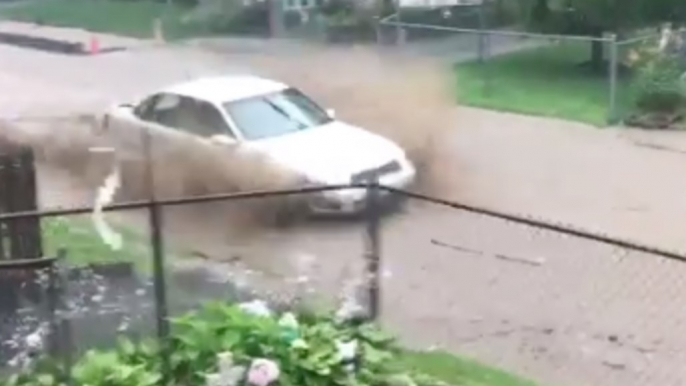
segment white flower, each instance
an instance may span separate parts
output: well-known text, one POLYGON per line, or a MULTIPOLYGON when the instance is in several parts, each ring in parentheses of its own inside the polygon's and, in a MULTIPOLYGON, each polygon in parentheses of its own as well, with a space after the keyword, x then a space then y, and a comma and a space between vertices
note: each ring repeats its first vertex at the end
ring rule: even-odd
POLYGON ((250 384, 257 386, 267 386, 278 379, 280 375, 280 370, 277 364, 273 361, 267 359, 259 358, 253 360, 249 369, 247 379, 250 384))
POLYGON ((235 386, 243 379, 245 372, 245 367, 233 365, 233 354, 230 352, 223 352, 216 355, 219 369, 218 373, 206 374, 206 386, 235 386))
POLYGON ((16 356, 14 357, 8 361, 7 365, 11 368, 13 368, 18 367, 21 361, 21 357, 20 356, 16 356))
POLYGON ((25 338, 26 347, 30 350, 41 350, 43 346, 43 332, 41 327, 25 338))
POLYGON ((299 324, 294 314, 290 312, 287 312, 283 314, 278 323, 281 326, 285 328, 294 329, 294 330, 299 328, 299 324))
POLYGON ((243 378, 245 374, 245 367, 241 366, 233 366, 232 368, 226 369, 220 373, 222 385, 220 386, 233 386, 238 385, 243 378))
POLYGON ((233 368, 233 355, 232 353, 227 351, 228 352, 224 352, 217 354, 218 367, 221 374, 222 374, 228 371, 232 368, 233 368))
POLYGON ((347 297, 343 302, 337 311, 335 317, 339 320, 348 320, 364 312, 364 308, 352 297, 347 297))
POLYGON ((240 309, 245 312, 252 315, 264 317, 269 317, 273 314, 265 302, 260 300, 253 300, 253 301, 242 303, 239 306, 240 309))
POLYGON ((357 353, 358 344, 357 340, 352 340, 348 342, 336 341, 335 343, 338 357, 340 361, 349 361, 354 359, 357 353))
POLYGON ((222 383, 222 379, 220 374, 216 373, 205 374, 205 385, 208 386, 223 386, 222 383))

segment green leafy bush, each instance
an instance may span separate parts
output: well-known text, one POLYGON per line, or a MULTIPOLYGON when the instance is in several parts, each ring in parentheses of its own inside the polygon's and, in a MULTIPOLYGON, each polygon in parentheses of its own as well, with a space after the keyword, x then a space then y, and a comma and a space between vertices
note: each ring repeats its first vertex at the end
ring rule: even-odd
POLYGON ((212 33, 229 33, 264 34, 268 32, 269 26, 269 10, 267 1, 263 1, 253 2, 247 5, 233 0, 208 0, 200 4, 196 7, 184 17, 183 22, 187 25, 201 27, 212 33))
POLYGON ((649 61, 638 69, 635 82, 636 90, 636 105, 638 109, 644 112, 655 112, 672 113, 678 111, 686 106, 686 91, 683 84, 683 76, 686 70, 678 58, 671 56, 661 56, 649 61))
MULTIPOLYGON (((171 383, 176 385, 259 386, 271 385, 278 386, 406 386, 438 384, 430 378, 405 373, 397 360, 399 352, 393 338, 369 323, 339 320, 332 316, 303 313, 297 316, 288 312, 276 316, 259 301, 240 305, 211 304, 200 310, 173 320, 173 333, 169 343, 171 383), (265 372, 271 364, 277 375, 274 379, 261 385, 254 380, 265 372)), ((122 340, 115 351, 90 352, 79 360, 70 374, 74 386, 160 386, 162 368, 160 350, 154 342, 122 340)), ((1 386, 63 386, 66 378, 57 371, 35 368, 1 382, 1 386)))
POLYGON ((90 351, 77 363, 72 372, 72 378, 75 384, 80 385, 121 386, 154 386, 158 384, 161 379, 159 372, 153 372, 146 368, 145 364, 137 364, 127 363, 117 352, 100 352, 90 351))

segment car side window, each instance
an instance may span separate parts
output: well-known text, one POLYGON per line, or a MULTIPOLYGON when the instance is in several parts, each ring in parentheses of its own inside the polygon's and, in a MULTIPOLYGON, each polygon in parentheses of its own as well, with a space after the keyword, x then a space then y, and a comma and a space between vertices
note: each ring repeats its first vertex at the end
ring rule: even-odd
POLYGON ((234 136, 232 132, 218 109, 211 104, 207 102, 173 94, 158 94, 142 102, 136 109, 136 115, 143 120, 157 123, 161 125, 205 137, 221 134, 234 136))
POLYGON ((151 120, 150 117, 152 108, 155 104, 157 100, 160 96, 160 94, 156 94, 149 97, 144 100, 137 105, 134 109, 134 115, 144 120, 151 120))
POLYGON ((233 133, 222 115, 218 109, 210 103, 203 101, 195 100, 194 111, 196 118, 196 124, 194 133, 204 136, 221 135, 228 135, 233 136, 233 133))
POLYGON ((231 131, 221 114, 213 105, 207 102, 198 100, 192 98, 182 97, 177 112, 176 128, 199 136, 206 137, 219 134, 228 135, 232 135, 231 131))
POLYGON ((182 99, 178 95, 170 94, 157 94, 140 104, 136 109, 136 115, 144 121, 153 122, 170 127, 176 127, 175 125, 177 110, 182 99))

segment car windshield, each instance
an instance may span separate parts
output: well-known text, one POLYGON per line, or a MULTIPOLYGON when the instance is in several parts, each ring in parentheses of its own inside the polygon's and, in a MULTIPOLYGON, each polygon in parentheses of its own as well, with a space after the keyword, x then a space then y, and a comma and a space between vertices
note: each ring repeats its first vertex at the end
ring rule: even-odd
POLYGON ((256 140, 270 138, 313 128, 327 123, 332 120, 324 110, 301 92, 293 88, 289 88, 278 92, 225 103, 223 106, 236 125, 238 129, 246 140, 256 140))

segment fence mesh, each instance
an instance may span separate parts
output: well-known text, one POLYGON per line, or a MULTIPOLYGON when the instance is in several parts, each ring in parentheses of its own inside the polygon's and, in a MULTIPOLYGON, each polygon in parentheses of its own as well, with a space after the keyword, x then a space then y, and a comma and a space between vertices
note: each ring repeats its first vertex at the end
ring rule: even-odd
MULTIPOLYGON (((618 73, 619 79, 617 91, 617 113, 620 120, 632 124, 633 117, 638 111, 638 97, 641 90, 640 77, 639 71, 657 50, 659 46, 660 34, 654 34, 647 33, 640 36, 631 37, 617 42, 618 58, 618 73)), ((643 87, 648 86, 644 84, 643 87)))
MULTIPOLYGON (((384 218, 382 232, 382 322, 397 333, 409 347, 454 352, 547 384, 578 385, 682 384, 686 376, 683 372, 683 325, 681 275, 685 265, 648 254, 642 254, 411 200, 405 209, 384 218)), ((226 202, 161 208, 167 296, 172 317, 212 300, 237 301, 261 298, 290 308, 302 300, 328 306, 362 276, 364 221, 307 221, 297 218, 284 225, 269 216, 279 199, 248 199, 226 202)), ((367 56, 351 51, 328 57, 308 53, 304 62, 276 50, 263 57, 254 53, 262 48, 253 45, 238 54, 221 56, 198 52, 153 50, 94 61, 91 70, 77 69, 70 60, 54 59, 52 69, 66 78, 41 86, 38 81, 22 112, 40 110, 35 99, 56 109, 88 106, 132 93, 187 77, 186 68, 196 66, 199 75, 222 71, 240 59, 274 74, 302 82, 344 113, 374 127, 386 125, 389 135, 409 146, 416 144, 417 115, 417 99, 429 104, 419 88, 403 83, 380 95, 389 83, 373 81, 392 71, 367 56), (357 82, 330 78, 330 72, 344 74, 350 65, 343 59, 358 58, 368 72, 350 71, 357 82), (397 95, 407 96, 385 106, 380 106, 397 95), (318 88, 326 77, 334 86, 318 88), (97 83, 103 91, 84 91, 97 83), (371 105, 385 113, 364 109, 371 105)), ((149 198, 151 185, 160 200, 292 185, 288 175, 270 174, 255 163, 184 142, 182 146, 155 137, 152 142, 154 183, 149 185, 144 140, 120 127, 126 151, 112 152, 102 148, 109 144, 90 137, 93 121, 71 118, 3 128, 29 142, 36 152, 41 207, 49 209, 90 205, 116 164, 120 169, 123 188, 117 191, 114 201, 149 198), (67 128, 75 135, 65 140, 67 128)), ((104 215, 113 232, 102 231, 103 223, 91 214, 42 219, 41 226, 46 256, 66 252, 59 263, 65 300, 58 319, 70 321, 73 358, 94 347, 111 347, 122 333, 134 338, 155 335, 156 302, 152 279, 154 269, 149 212, 141 209, 104 215)), ((461 103, 575 118, 599 123, 607 117, 608 74, 583 67, 590 58, 591 42, 468 31, 431 35, 407 26, 403 50, 455 63, 456 86, 461 103)), ((1 324, 2 341, 29 344, 35 331, 47 322, 44 299, 8 312, 16 321, 1 324)), ((3 65, 11 71, 39 64, 8 56, 3 65)), ((1 353, 5 364, 23 350, 10 344, 1 353)), ((618 99, 622 116, 631 104, 629 91, 618 99)), ((447 128, 441 111, 427 108, 428 115, 447 128)), ((633 42, 620 46, 619 58, 631 57, 633 42)), ((382 25, 380 33, 392 40, 395 26, 382 25)), ((620 76, 619 87, 631 88, 631 79, 620 76)), ((233 46, 221 44, 217 50, 224 54, 233 46)))
POLYGON ((593 38, 570 37, 523 33, 513 29, 491 30, 466 29, 450 26, 406 23, 397 24, 395 20, 382 22, 384 37, 402 35, 405 41, 397 50, 414 55, 437 58, 452 65, 459 103, 464 105, 543 116, 549 116, 583 121, 594 125, 603 126, 608 122, 610 112, 611 85, 610 81, 611 53, 611 44, 609 40, 594 41, 593 38), (592 55, 595 49, 598 56, 592 55))
MULTIPOLYGON (((382 218, 381 322, 401 337, 402 343, 413 349, 452 352, 546 384, 577 385, 680 384, 686 375, 679 364, 684 358, 683 341, 685 316, 680 310, 684 263, 487 217, 416 200, 404 199, 402 211, 388 213, 382 218)), ((172 317, 196 308, 209 301, 240 301, 260 298, 289 309, 303 300, 318 305, 329 305, 346 291, 350 280, 359 280, 364 266, 364 221, 335 221, 297 222, 283 228, 255 224, 235 216, 255 202, 239 201, 162 208, 167 296, 172 317)), ((112 347, 121 335, 137 338, 155 336, 155 304, 147 210, 107 214, 107 221, 122 238, 122 248, 114 252, 96 228, 92 215, 42 219, 46 254, 55 255, 63 249, 59 271, 64 281, 63 304, 58 319, 69 320, 74 358, 92 348, 112 347)), ((37 303, 30 311, 14 311, 22 319, 17 326, 3 324, 4 341, 32 342, 31 336, 47 318, 37 303)), ((7 348, 3 355, 15 357, 16 353, 7 348)))
POLYGON ((685 264, 652 255, 628 250, 457 210, 450 210, 435 204, 411 201, 408 205, 408 215, 386 218, 383 228, 383 265, 388 277, 384 281, 382 320, 415 348, 456 352, 535 380, 543 384, 574 385, 641 385, 654 383, 676 385, 683 382, 684 370, 678 364, 684 356, 683 292, 685 264))

